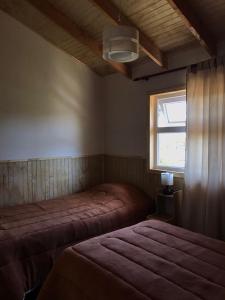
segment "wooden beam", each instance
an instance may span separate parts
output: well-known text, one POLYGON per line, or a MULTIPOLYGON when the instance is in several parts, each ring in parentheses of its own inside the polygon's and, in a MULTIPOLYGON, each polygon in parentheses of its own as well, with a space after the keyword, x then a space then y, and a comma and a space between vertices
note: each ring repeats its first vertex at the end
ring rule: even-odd
POLYGON ((186 0, 167 0, 168 2, 171 6, 183 20, 186 26, 194 36, 206 50, 210 55, 211 56, 215 54, 216 52, 216 44, 213 40, 213 39, 207 31, 207 27, 203 25, 199 19, 188 5, 186 0))
POLYGON ((125 25, 130 26, 136 27, 139 31, 139 35, 140 45, 143 51, 158 65, 162 67, 167 67, 167 61, 165 56, 161 51, 150 38, 146 36, 143 32, 124 15, 120 12, 118 8, 109 0, 88 0, 92 2, 98 7, 109 17, 117 24, 125 25), (120 21, 118 17, 120 13, 120 21))
MULTIPOLYGON (((88 33, 78 26, 74 21, 69 18, 47 1, 43 0, 26 0, 30 3, 46 16, 52 21, 56 24, 62 28, 74 38, 86 46, 94 52, 98 56, 102 58, 102 44, 97 41, 91 37, 88 33)), ((126 65, 121 63, 117 63, 109 61, 107 61, 116 71, 126 76, 126 77, 131 78, 131 72, 130 68, 126 65)))

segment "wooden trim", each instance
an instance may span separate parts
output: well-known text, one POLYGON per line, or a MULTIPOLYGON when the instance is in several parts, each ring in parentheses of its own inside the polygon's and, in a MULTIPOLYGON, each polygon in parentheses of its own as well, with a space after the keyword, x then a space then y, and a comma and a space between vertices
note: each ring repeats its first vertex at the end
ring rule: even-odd
POLYGON ((183 70, 185 70, 188 68, 186 67, 178 67, 180 68, 176 68, 174 69, 168 70, 161 72, 153 74, 143 76, 139 77, 133 79, 133 81, 138 81, 143 80, 147 81, 151 78, 159 76, 166 74, 167 74, 183 70))
POLYGON ((145 159, 144 157, 140 156, 128 155, 124 155, 110 154, 104 154, 104 157, 116 157, 120 159, 126 158, 127 159, 145 159))
POLYGON ((180 91, 184 91, 186 90, 186 86, 184 85, 179 85, 177 86, 165 88, 155 89, 151 91, 146 92, 146 93, 148 96, 165 94, 172 93, 180 91))
POLYGON ((157 123, 156 116, 156 108, 157 98, 155 95, 151 95, 150 97, 149 95, 149 108, 148 112, 149 118, 148 126, 149 124, 148 131, 148 169, 147 167, 148 170, 153 168, 154 167, 154 163, 155 153, 157 152, 156 145, 156 121, 157 123))
POLYGON ((186 126, 176 126, 172 127, 157 127, 157 133, 172 133, 176 132, 177 133, 186 132, 186 126))
MULTIPOLYGON (((92 38, 88 33, 81 28, 75 22, 65 15, 51 4, 47 1, 31 0, 26 0, 30 3, 42 13, 52 21, 59 26, 68 33, 74 38, 86 46, 98 56, 102 59, 102 47, 101 43, 92 38)), ((111 66, 115 70, 129 78, 131 78, 131 71, 128 66, 124 64, 107 61, 111 66)))
MULTIPOLYGON (((148 169, 148 173, 152 174, 156 174, 160 175, 163 172, 168 172, 168 169, 148 169)), ((170 173, 173 173, 175 178, 184 178, 184 172, 179 171, 169 170, 170 173)))
POLYGON ((136 27, 139 31, 139 38, 141 47, 143 51, 146 55, 158 65, 162 67, 167 67, 167 60, 166 56, 162 52, 148 36, 146 35, 125 16, 119 10, 111 1, 107 0, 108 1, 102 0, 88 0, 92 2, 98 7, 109 17, 117 24, 132 26, 136 27), (118 16, 120 15, 120 21, 118 17, 118 16))
POLYGON ((189 30, 205 49, 212 57, 216 52, 216 43, 210 35, 210 34, 207 30, 207 26, 205 26, 199 21, 199 17, 195 15, 192 9, 188 5, 186 0, 167 0, 168 2, 171 6, 183 20, 185 25, 189 30))
POLYGON ((76 156, 55 156, 36 158, 19 159, 7 160, 0 160, 0 163, 6 163, 23 162, 41 161, 42 161, 58 159, 77 159, 82 158, 97 157, 101 157, 105 155, 103 154, 99 153, 101 154, 82 155, 76 156))

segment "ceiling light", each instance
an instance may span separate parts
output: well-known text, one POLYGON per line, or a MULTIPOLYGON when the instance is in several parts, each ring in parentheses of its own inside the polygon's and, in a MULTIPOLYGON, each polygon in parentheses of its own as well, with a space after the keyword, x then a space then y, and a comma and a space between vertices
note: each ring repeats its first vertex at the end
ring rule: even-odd
POLYGON ((103 58, 108 61, 112 61, 122 63, 130 62, 136 60, 139 56, 139 32, 133 27, 121 25, 111 26, 104 29, 103 36, 103 58))

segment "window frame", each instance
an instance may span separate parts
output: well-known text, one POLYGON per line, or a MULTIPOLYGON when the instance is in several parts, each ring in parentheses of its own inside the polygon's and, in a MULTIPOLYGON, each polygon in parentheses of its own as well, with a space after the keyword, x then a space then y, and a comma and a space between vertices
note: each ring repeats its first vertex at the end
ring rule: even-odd
POLYGON ((151 172, 156 173, 164 171, 169 171, 174 173, 178 177, 183 177, 185 167, 183 168, 171 167, 158 165, 157 162, 158 146, 157 135, 159 131, 164 132, 186 132, 186 126, 162 127, 162 129, 158 129, 161 128, 157 126, 157 107, 158 99, 161 95, 165 95, 181 94, 186 93, 186 89, 183 85, 182 87, 178 87, 173 89, 156 92, 148 94, 149 99, 148 116, 149 120, 148 125, 149 123, 148 132, 148 170, 151 172))

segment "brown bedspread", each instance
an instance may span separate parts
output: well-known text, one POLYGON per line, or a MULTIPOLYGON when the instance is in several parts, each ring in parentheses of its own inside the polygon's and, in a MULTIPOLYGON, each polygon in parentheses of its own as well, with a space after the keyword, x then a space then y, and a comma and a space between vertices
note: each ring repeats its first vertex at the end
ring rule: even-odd
POLYGON ((30 289, 39 280, 43 280, 51 268, 56 256, 66 247, 91 237, 133 224, 142 220, 148 213, 152 206, 150 199, 133 187, 127 185, 109 184, 102 184, 86 192, 76 194, 59 199, 44 201, 33 204, 22 205, 0 209, 0 299, 15 300, 22 300, 24 292, 30 289))
POLYGON ((225 300, 225 243, 158 221, 153 220, 144 222, 81 243, 66 249, 51 272, 37 300, 46 300, 50 299, 59 300, 145 300, 149 299, 156 300, 198 300, 202 299, 213 300, 225 300))

